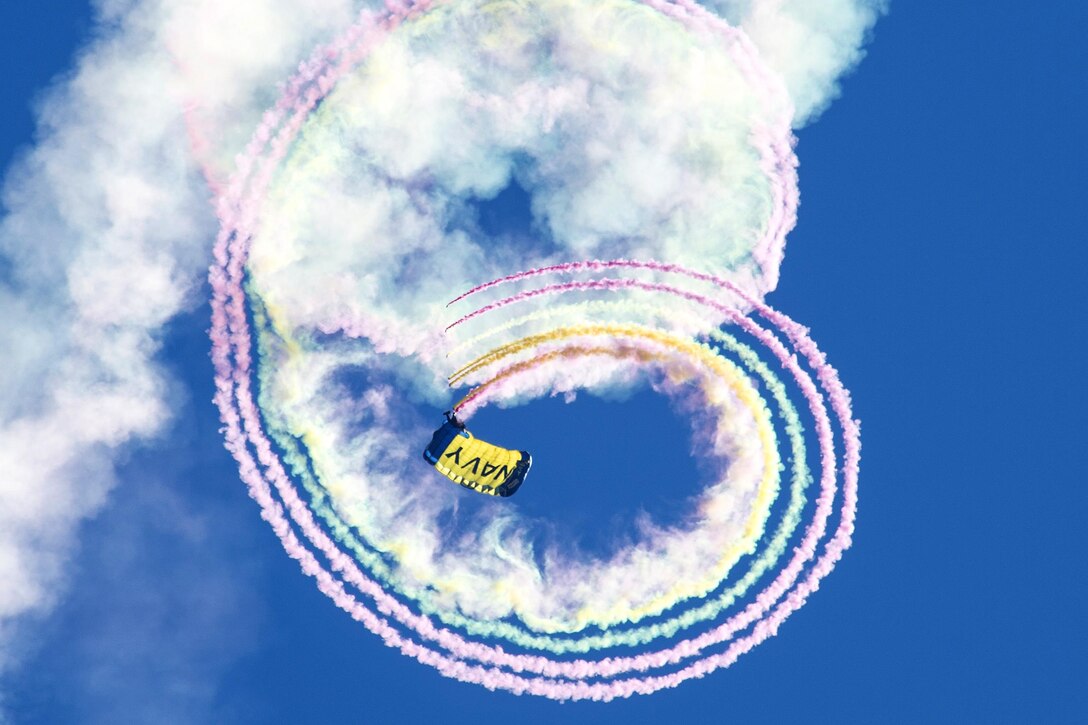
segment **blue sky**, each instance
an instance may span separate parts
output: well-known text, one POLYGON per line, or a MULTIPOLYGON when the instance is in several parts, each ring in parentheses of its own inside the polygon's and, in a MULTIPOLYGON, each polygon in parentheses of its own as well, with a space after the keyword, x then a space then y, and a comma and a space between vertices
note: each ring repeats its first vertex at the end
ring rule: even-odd
MULTIPOLYGON (((2 707, 14 722, 142 721, 253 722, 651 722, 655 721, 1072 722, 1088 710, 1083 558, 1080 554, 1084 486, 1086 305, 1083 182, 1088 156, 1080 127, 1085 110, 1085 8, 1069 2, 1031 8, 1000 2, 970 11, 942 3, 898 2, 878 25, 864 61, 843 83, 843 94, 818 121, 798 132, 802 210, 789 242, 780 285, 767 301, 809 326, 851 390, 863 429, 861 500, 854 546, 815 596, 772 638, 728 669, 672 690, 606 705, 553 703, 457 683, 388 649, 329 602, 284 554, 240 482, 218 433, 207 340, 207 306, 170 323, 160 358, 179 382, 170 396, 176 422, 160 442, 132 450, 119 465, 119 484, 100 513, 81 527, 64 597, 52 613, 20 626, 20 663, 4 680, 2 707)), ((32 142, 34 93, 66 68, 91 29, 87 3, 52 1, 0 9, 4 114, 0 123, 0 162, 32 142)), ((589 401, 566 433, 541 434, 567 415, 547 401, 513 412, 503 426, 537 428, 525 438, 543 451, 560 436, 616 447, 647 418, 661 422, 677 455, 652 462, 663 471, 686 465, 686 432, 660 401, 648 395, 622 405, 589 401)), ((573 531, 616 509, 670 506, 648 485, 570 505, 557 487, 530 500, 573 531)), ((522 497, 546 480, 546 458, 539 458, 522 497)))

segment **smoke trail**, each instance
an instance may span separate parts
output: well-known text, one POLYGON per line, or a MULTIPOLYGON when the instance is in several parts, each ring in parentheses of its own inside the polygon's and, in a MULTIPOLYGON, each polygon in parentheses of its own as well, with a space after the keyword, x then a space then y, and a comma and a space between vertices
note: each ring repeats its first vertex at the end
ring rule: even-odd
POLYGON ((118 30, 83 55, 79 72, 45 104, 46 138, 7 182, 1 239, 8 270, 0 297, 15 374, 5 378, 0 423, 6 481, 0 492, 1 625, 54 603, 75 527, 107 500, 113 456, 162 432, 169 415, 169 387, 155 361, 158 333, 173 316, 196 305, 211 219, 205 201, 212 188, 220 230, 213 252, 214 352, 220 409, 245 480, 289 552, 335 601, 393 645, 453 676, 519 692, 604 699, 668 686, 723 665, 775 630, 837 560, 852 527, 857 450, 846 394, 804 330, 760 302, 774 286, 798 202, 792 129, 823 109, 881 7, 879 3, 835 0, 814 9, 791 2, 574 2, 406 2, 358 9, 343 1, 252 0, 228 6, 203 0, 181 6, 150 1, 104 6, 103 17, 118 30), (641 545, 619 554, 616 566, 571 561, 558 551, 540 567, 531 551, 532 524, 498 512, 482 517, 476 537, 505 592, 498 604, 481 601, 457 583, 482 572, 463 568, 430 523, 456 502, 454 491, 393 502, 380 494, 412 464, 395 441, 424 435, 423 417, 403 401, 407 394, 442 405, 449 352, 468 362, 487 353, 484 343, 525 340, 508 375, 475 393, 473 404, 521 402, 543 391, 604 390, 649 384, 680 402, 698 394, 720 407, 707 418, 720 490, 708 490, 698 515, 720 524, 717 541, 692 530, 642 531, 641 545), (494 234, 481 227, 476 208, 512 183, 532 196, 532 234, 494 234), (618 603, 629 572, 644 566, 661 573, 679 549, 691 555, 670 596, 618 603), (514 286, 509 302, 487 299, 446 337, 445 300, 489 277, 514 286), (808 472, 800 419, 789 396, 803 394, 822 452, 819 494, 802 533, 808 472), (677 344, 607 334, 590 334, 593 362, 548 331, 593 326, 655 329, 677 344), (786 503, 766 500, 778 484, 764 474, 786 440, 794 468, 786 503), (554 656, 650 645, 701 630, 658 652, 572 661, 554 656), (352 408, 338 376, 350 369, 368 369, 378 379, 352 408), (834 486, 835 449, 825 405, 831 405, 844 446, 842 494, 834 486), (505 654, 472 639, 495 635, 536 654, 505 654), (552 682, 548 678, 607 678, 664 667, 662 674, 597 682, 552 682), (763 381, 767 404, 740 388, 740 370, 763 381), (513 316, 535 297, 583 299, 513 316), (665 262, 565 263, 591 257, 657 258, 665 262), (756 351, 778 358, 792 382, 778 381, 756 351), (722 431, 722 419, 743 410, 749 427, 722 431), (841 524, 829 540, 825 533, 837 499, 841 524), (718 566, 724 551, 745 552, 743 562, 718 566), (806 556, 780 562, 792 542, 806 556), (774 572, 775 584, 757 594, 753 587, 774 572), (532 288, 546 274, 572 278, 532 288), (541 271, 505 280, 511 268, 541 271), (774 334, 747 316, 762 313, 774 334), (87 137, 106 140, 88 153, 87 137))
MULTIPOLYGON (((781 571, 777 579, 746 608, 712 631, 667 650, 628 658, 609 658, 604 664, 587 661, 566 662, 505 654, 449 636, 449 632, 435 631, 431 623, 394 604, 387 595, 375 597, 381 611, 392 612, 401 623, 418 631, 419 635, 445 643, 455 655, 513 667, 517 671, 532 670, 545 675, 557 672, 569 677, 605 677, 628 669, 639 670, 667 665, 702 649, 709 643, 724 641, 753 623, 769 609, 771 613, 762 626, 757 623, 752 634, 737 640, 723 653, 699 660, 713 667, 728 662, 750 644, 768 636, 823 575, 846 541, 852 518, 852 489, 856 472, 856 430, 847 417, 847 401, 833 374, 801 331, 789 321, 756 303, 761 312, 781 325, 784 333, 798 346, 829 388, 828 393, 840 417, 847 444, 846 491, 841 527, 803 583, 776 607, 775 602, 790 589, 823 533, 823 527, 834 493, 834 463, 826 414, 818 421, 820 443, 824 450, 824 473, 817 517, 809 527, 794 559, 781 571)), ((533 681, 485 670, 457 668, 457 676, 495 686, 559 697, 601 697, 607 699, 622 693, 650 691, 701 672, 707 665, 691 665, 670 675, 628 680, 604 686, 533 681)), ((351 563, 336 558, 322 534, 276 471, 277 487, 286 495, 289 507, 303 531, 339 565, 352 570, 351 563)), ((821 413, 819 394, 781 343, 764 331, 757 333, 785 366, 795 373, 815 415, 821 413)), ((371 626, 386 634, 389 642, 447 671, 448 661, 389 634, 388 627, 375 623, 371 626)), ((356 569, 346 578, 373 595, 372 582, 356 569)), ((336 588, 335 598, 361 617, 356 600, 336 588)), ((302 549, 288 528, 282 528, 289 550, 302 557, 302 549)), ((258 491, 258 498, 266 501, 274 521, 282 516, 263 491, 258 491)), ((262 448, 259 433, 249 432, 256 447, 262 448)), ((308 570, 323 572, 306 558, 308 570)), ((271 470, 276 470, 274 462, 267 460, 271 470)))
MULTIPOLYGON (((396 586, 398 591, 404 593, 404 588, 398 586, 380 557, 376 557, 354 538, 349 529, 336 516, 335 512, 325 504, 323 495, 319 486, 315 485, 305 464, 299 463, 300 453, 292 449, 290 437, 279 436, 276 442, 290 452, 287 457, 297 476, 301 477, 313 502, 316 511, 336 533, 336 537, 345 543, 357 557, 361 557, 366 567, 377 574, 385 584, 396 586)), ((782 389, 781 384, 776 382, 764 365, 753 359, 749 350, 747 364, 758 372, 775 392, 776 399, 784 409, 788 423, 794 462, 793 488, 790 518, 796 523, 797 509, 803 502, 799 492, 808 481, 807 473, 800 462, 805 459, 803 441, 800 436, 800 427, 792 408, 782 389)), ((780 552, 787 531, 780 530, 771 549, 780 552)), ((738 344, 726 336, 720 337, 734 348, 738 344)), ((422 603, 422 608, 426 611, 434 612, 433 605, 422 603)), ((417 592, 412 595, 417 598, 421 593, 417 592)), ((437 615, 444 618, 440 610, 437 615)), ((656 631, 664 631, 659 626, 656 631)))
POLYGON ((251 0, 226 6, 207 0, 182 4, 143 0, 129 3, 96 3, 96 21, 89 45, 76 53, 74 69, 57 79, 38 101, 35 146, 18 155, 5 177, 0 238, 0 338, 7 365, 0 382, 0 578, 0 672, 13 664, 27 647, 19 639, 21 621, 50 612, 65 589, 65 574, 81 523, 101 510, 115 485, 115 459, 124 460, 134 445, 164 445, 172 410, 184 393, 162 368, 158 355, 164 328, 178 315, 199 307, 216 223, 201 169, 226 178, 239 146, 259 119, 278 80, 292 73, 299 54, 351 17, 350 0, 322 2, 324 12, 286 23, 295 0, 251 0), (209 21, 209 13, 249 15, 249 22, 226 25, 209 21), (196 121, 214 145, 202 150, 189 146, 196 121), (274 47, 273 56, 253 50, 274 47))
MULTIPOLYGON (((504 285, 523 285, 539 276, 605 273, 612 276, 547 284, 482 304, 445 327, 448 333, 487 319, 490 328, 467 333, 474 342, 519 331, 517 338, 471 355, 449 380, 480 383, 457 407, 466 415, 488 402, 511 403, 547 393, 635 385, 647 366, 661 371, 656 388, 669 395, 698 395, 719 474, 699 499, 693 525, 652 531, 605 562, 584 562, 557 548, 535 557, 531 524, 512 511, 492 512, 463 549, 441 542, 439 517, 451 504, 450 493, 414 498, 394 485, 405 469, 393 441, 419 425, 390 404, 395 388, 372 387, 364 421, 348 412, 335 374, 346 366, 365 366, 426 390, 438 378, 442 341, 431 322, 406 331, 402 300, 373 297, 367 306, 322 271, 296 262, 332 255, 339 270, 360 264, 339 247, 314 246, 338 235, 298 201, 310 188, 328 190, 348 157, 337 139, 380 137, 352 189, 375 191, 375 165, 387 189, 403 189, 366 208, 365 233, 397 231, 382 216, 408 224, 412 240, 438 240, 411 248, 419 265, 435 254, 481 262, 466 234, 427 226, 428 214, 455 221, 455 194, 480 193, 509 178, 508 156, 484 155, 466 178, 463 158, 450 169, 431 158, 424 186, 417 181, 423 161, 379 156, 399 127, 347 112, 362 98, 367 108, 383 108, 370 83, 388 97, 392 69, 421 85, 414 67, 445 78, 427 104, 447 104, 449 91, 482 82, 468 74, 448 75, 462 60, 422 42, 435 33, 462 46, 471 30, 485 49, 496 32, 530 26, 529 38, 550 37, 548 59, 581 37, 566 31, 580 4, 482 5, 470 23, 461 6, 400 6, 384 16, 364 16, 346 41, 314 56, 327 59, 304 67, 259 131, 219 213, 223 224, 215 250, 213 336, 219 407, 244 478, 287 550, 330 597, 392 646, 461 680, 553 697, 607 699, 660 689, 724 666, 778 629, 836 562, 852 531, 858 443, 845 392, 803 329, 764 305, 755 296, 774 284, 784 230, 792 223, 793 185, 793 164, 774 155, 790 145, 787 126, 779 142, 764 143, 759 121, 749 139, 762 158, 753 160, 774 211, 747 241, 750 265, 738 256, 718 273, 692 271, 681 265, 627 260, 554 264, 474 287, 455 301, 504 285), (779 361, 808 404, 820 449, 820 489, 809 523, 799 532, 808 472, 797 415, 781 384, 752 350, 715 328, 724 323, 735 326, 779 361), (770 410, 727 350, 773 390, 795 457, 790 502, 768 537, 781 462, 770 410), (607 294, 610 306, 584 302, 510 319, 506 310, 568 294, 607 294), (672 313, 691 326, 691 305, 703 309, 702 344, 670 332, 672 313), (620 320, 646 306, 637 297, 648 293, 661 313, 657 329, 620 320), (831 404, 845 448, 843 494, 837 493, 838 456, 825 400, 831 404), (299 295, 298 276, 332 294, 322 301, 299 295), (581 314, 606 309, 619 319, 594 325, 581 314), (481 636, 505 638, 523 654, 490 645, 481 636), (838 530, 825 539, 835 500, 840 502, 838 530), (420 48, 443 59, 434 66, 415 56, 420 48), (788 541, 796 540, 793 558, 779 562, 788 541), (778 333, 757 324, 747 311, 758 312, 778 333), (643 651, 619 656, 612 649, 631 645, 643 651), (586 659, 557 658, 563 652, 584 652, 586 659), (428 20, 404 24, 412 12, 428 20), (732 574, 743 555, 748 569, 732 574)), ((770 77, 738 33, 690 5, 654 3, 656 11, 728 41, 726 57, 754 89, 770 77)), ((606 6, 644 34, 676 31, 625 2, 606 6)), ((486 110, 495 99, 481 90, 466 96, 475 124, 488 127, 486 110)), ((522 56, 491 58, 489 77, 504 77, 494 66, 522 69, 522 56)), ((533 88, 524 102, 530 106, 568 86, 561 77, 545 95, 533 88)), ((517 148, 533 157, 536 128, 519 137, 517 148)), ((467 272, 446 263, 438 290, 467 272)), ((428 279, 416 275, 399 281, 419 286, 426 300, 428 279)), ((761 113, 778 106, 755 94, 761 113)), ((552 225, 553 241, 565 247, 570 242, 552 225)))

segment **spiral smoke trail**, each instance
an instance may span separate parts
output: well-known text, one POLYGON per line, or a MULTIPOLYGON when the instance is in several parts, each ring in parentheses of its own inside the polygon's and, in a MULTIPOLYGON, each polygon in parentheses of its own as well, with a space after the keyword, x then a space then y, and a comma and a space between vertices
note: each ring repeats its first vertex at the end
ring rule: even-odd
POLYGON ((849 545, 856 506, 859 439, 847 392, 805 329, 762 301, 773 287, 798 207, 790 93, 744 33, 692 1, 500 2, 391 2, 385 10, 364 12, 342 36, 312 52, 268 111, 217 199, 219 230, 211 273, 216 401, 244 481, 286 550, 326 595, 390 646, 461 681, 557 699, 609 699, 657 691, 726 666, 766 638, 815 591, 849 545), (715 475, 682 525, 641 527, 633 541, 604 560, 588 560, 556 545, 540 545, 536 523, 508 505, 483 509, 457 537, 446 530, 460 492, 448 487, 399 485, 420 476, 415 442, 427 439, 425 404, 443 406, 447 384, 468 389, 455 408, 467 420, 485 404, 518 405, 541 396, 651 388, 692 413, 705 462, 715 475), (513 181, 530 192, 536 223, 533 239, 487 231, 473 214, 473 200, 492 198, 513 181), (818 451, 808 451, 804 431, 811 426, 818 451))

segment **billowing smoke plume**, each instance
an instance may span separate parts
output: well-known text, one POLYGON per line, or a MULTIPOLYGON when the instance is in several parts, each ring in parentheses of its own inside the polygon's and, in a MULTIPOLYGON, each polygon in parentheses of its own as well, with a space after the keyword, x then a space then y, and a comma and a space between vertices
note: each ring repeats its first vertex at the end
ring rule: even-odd
POLYGON ((795 107, 795 128, 813 120, 839 93, 838 79, 861 60, 864 54, 862 46, 877 19, 887 8, 889 0, 767 0, 708 0, 704 4, 746 31, 759 48, 761 57, 783 77, 795 107))
MULTIPOLYGON (((861 56, 861 45, 881 6, 866 0, 785 1, 705 3, 750 36, 770 74, 767 83, 789 94, 764 96, 705 36, 692 46, 681 21, 663 33, 636 3, 602 3, 629 22, 594 25, 575 2, 529 3, 491 28, 450 2, 442 44, 412 19, 311 117, 291 159, 269 183, 270 204, 251 263, 270 314, 293 328, 383 341, 386 353, 425 355, 416 343, 433 322, 433 306, 478 281, 532 266, 594 256, 636 256, 710 267, 756 298, 776 284, 782 237, 792 224, 788 184, 790 168, 781 128, 759 126, 765 116, 798 127, 821 111, 838 92, 836 82, 861 56), (492 196, 513 180, 532 192, 535 222, 547 247, 486 237, 467 203, 492 196), (437 249, 455 250, 459 265, 439 284, 422 283, 413 271, 437 249), (485 261, 484 249, 509 242, 496 261, 485 261), (470 41, 504 35, 508 42, 490 48, 470 41), (631 49, 656 43, 652 64, 631 49), (766 148, 751 144, 752 129, 765 134, 766 148), (330 293, 319 299, 299 294, 317 286, 330 293), (519 12, 537 24, 508 23, 519 12), (486 59, 490 73, 472 72, 486 59)), ((7 370, 0 381, 0 665, 11 665, 13 629, 22 617, 47 613, 64 591, 65 568, 83 521, 99 512, 115 484, 114 463, 133 446, 167 446, 173 384, 156 360, 163 327, 176 315, 201 305, 217 220, 215 202, 227 196, 236 161, 283 91, 282 85, 319 44, 331 42, 357 20, 361 5, 347 0, 101 1, 94 38, 79 55, 75 69, 47 93, 40 107, 37 143, 19 158, 6 177, 0 239, 0 332, 7 370)), ((337 418, 327 390, 280 400, 282 420, 337 418)), ((335 346, 316 351, 305 365, 347 364, 335 346)), ((431 376, 416 373, 405 382, 426 391, 431 376)), ((373 392, 373 416, 383 419, 381 392, 373 392)), ((480 602, 458 602, 481 615, 480 602)))

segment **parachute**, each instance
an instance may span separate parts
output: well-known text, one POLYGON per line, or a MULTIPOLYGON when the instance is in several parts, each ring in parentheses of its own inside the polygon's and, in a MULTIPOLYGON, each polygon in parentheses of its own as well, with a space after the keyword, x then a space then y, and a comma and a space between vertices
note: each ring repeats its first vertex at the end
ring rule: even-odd
POLYGON ((423 452, 424 459, 450 480, 472 490, 488 495, 506 497, 513 495, 522 484, 531 464, 531 457, 528 452, 506 449, 475 438, 455 415, 447 412, 447 421, 433 434, 431 442, 423 452))

